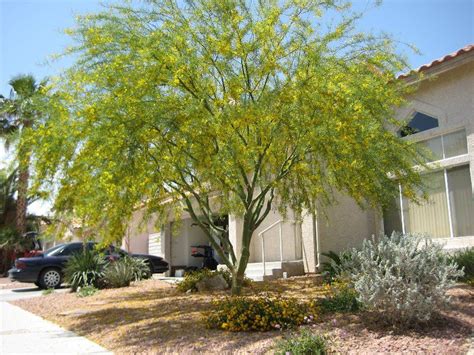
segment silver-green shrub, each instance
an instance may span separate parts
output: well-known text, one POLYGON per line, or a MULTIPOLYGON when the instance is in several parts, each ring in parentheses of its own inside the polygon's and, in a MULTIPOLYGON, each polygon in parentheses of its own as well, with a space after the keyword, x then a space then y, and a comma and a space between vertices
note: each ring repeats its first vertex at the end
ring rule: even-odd
POLYGON ((415 321, 426 321, 430 319, 433 313, 443 308, 449 301, 446 292, 463 273, 457 269, 456 264, 449 262, 448 256, 443 251, 443 246, 432 241, 428 238, 419 235, 409 234, 403 235, 394 233, 391 237, 382 237, 378 239, 364 240, 361 250, 352 250, 352 257, 346 268, 348 274, 358 294, 359 301, 371 310, 377 311, 382 318, 392 324, 405 324, 415 321))

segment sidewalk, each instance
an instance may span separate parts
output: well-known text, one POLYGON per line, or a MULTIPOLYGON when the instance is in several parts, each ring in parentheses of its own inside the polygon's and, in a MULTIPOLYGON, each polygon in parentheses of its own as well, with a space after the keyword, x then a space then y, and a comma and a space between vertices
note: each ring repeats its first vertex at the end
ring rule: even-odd
POLYGON ((112 354, 102 347, 83 337, 79 336, 72 332, 63 329, 56 325, 18 307, 0 300, 0 353, 3 354, 105 354, 112 354))

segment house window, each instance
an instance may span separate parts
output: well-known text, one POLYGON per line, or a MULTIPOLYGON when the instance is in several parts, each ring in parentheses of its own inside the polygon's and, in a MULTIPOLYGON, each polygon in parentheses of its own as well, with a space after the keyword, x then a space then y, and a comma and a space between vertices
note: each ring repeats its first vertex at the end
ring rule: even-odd
POLYGON ((466 236, 474 236, 474 198, 468 164, 463 166, 447 169, 437 172, 426 174, 423 178, 429 196, 428 200, 418 204, 401 197, 384 211, 384 225, 386 234, 391 234, 394 230, 406 233, 423 233, 435 238, 466 236))
POLYGON ((463 129, 455 132, 443 135, 426 140, 416 143, 421 147, 428 151, 429 155, 425 158, 429 162, 436 161, 461 155, 468 153, 467 144, 466 131, 463 129))
POLYGON ((421 132, 434 128, 438 127, 439 125, 438 119, 422 113, 416 112, 406 126, 402 127, 399 132, 400 137, 404 137, 421 132))

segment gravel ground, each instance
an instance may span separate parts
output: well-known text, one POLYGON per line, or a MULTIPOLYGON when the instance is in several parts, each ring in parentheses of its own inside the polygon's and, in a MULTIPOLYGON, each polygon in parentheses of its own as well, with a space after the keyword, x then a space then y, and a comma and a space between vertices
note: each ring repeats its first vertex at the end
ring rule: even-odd
POLYGON ((34 284, 28 283, 15 282, 11 281, 8 277, 0 277, 0 290, 5 289, 10 289, 27 288, 36 287, 34 284))
MULTIPOLYGON (((202 324, 200 313, 209 308, 212 299, 227 294, 223 291, 210 294, 179 294, 173 285, 157 280, 149 280, 134 284, 127 288, 101 291, 92 297, 80 298, 73 294, 53 294, 32 299, 17 301, 13 303, 88 338, 117 353, 178 353, 183 354, 198 353, 271 353, 275 341, 292 333, 275 331, 252 333, 234 333, 205 329, 202 324)), ((428 326, 402 331, 385 327, 375 322, 369 313, 349 314, 326 317, 310 328, 316 333, 329 335, 334 352, 360 354, 389 352, 462 354, 467 352, 474 327, 474 288, 460 285, 450 291, 453 301, 451 309, 443 313, 428 326)), ((323 294, 319 279, 308 276, 256 284, 245 293, 258 293, 262 291, 307 299, 323 294)))

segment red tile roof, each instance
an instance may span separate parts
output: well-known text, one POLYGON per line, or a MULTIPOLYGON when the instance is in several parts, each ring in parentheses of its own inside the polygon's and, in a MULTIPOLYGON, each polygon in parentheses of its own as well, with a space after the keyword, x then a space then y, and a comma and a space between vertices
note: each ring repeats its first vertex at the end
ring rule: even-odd
POLYGON ((398 78, 401 79, 407 78, 411 76, 414 72, 418 72, 418 73, 429 69, 434 67, 438 65, 459 57, 474 50, 474 45, 470 44, 460 49, 441 58, 435 60, 430 63, 423 65, 409 73, 400 75, 398 78))

